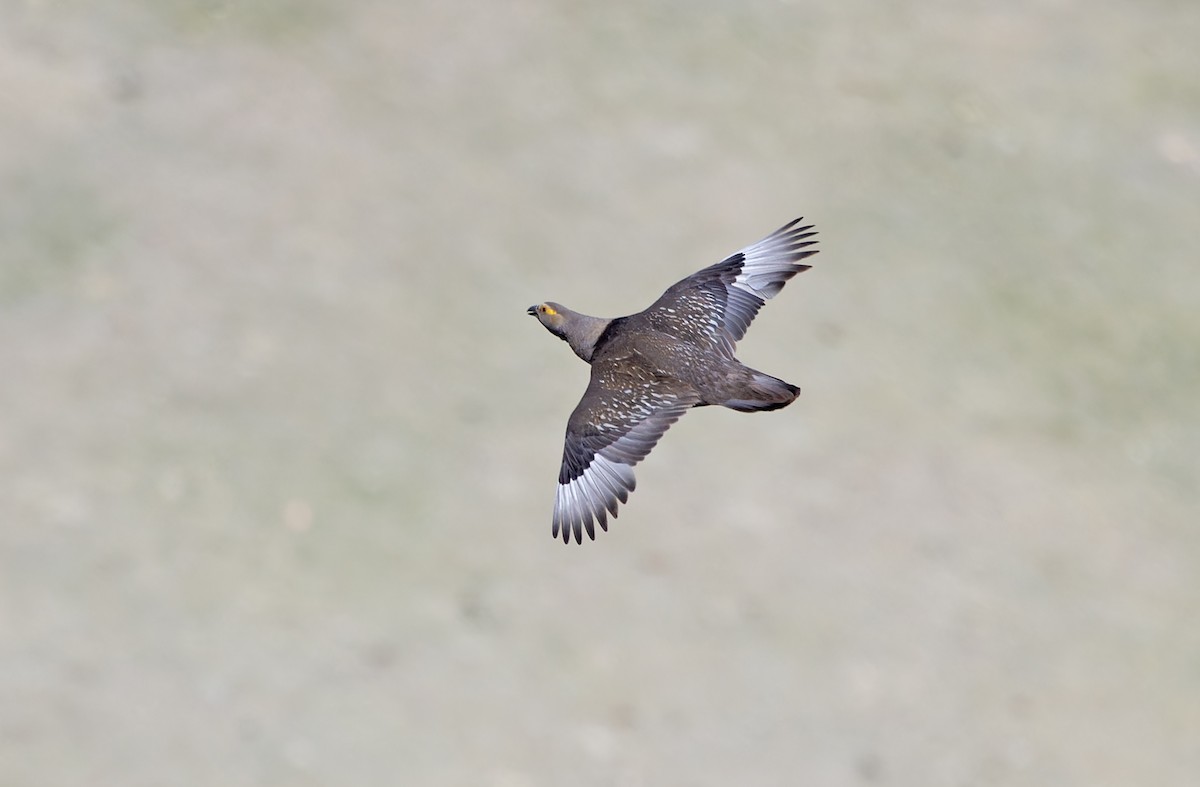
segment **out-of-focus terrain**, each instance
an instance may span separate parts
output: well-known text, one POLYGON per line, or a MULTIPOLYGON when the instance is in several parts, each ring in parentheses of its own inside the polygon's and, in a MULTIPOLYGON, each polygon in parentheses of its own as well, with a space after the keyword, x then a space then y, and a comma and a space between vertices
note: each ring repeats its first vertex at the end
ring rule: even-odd
POLYGON ((0 2, 0 783, 7 785, 913 785, 1192 785, 1200 770, 1200 5, 1193 2, 773 2, 601 4, 167 0, 0 2), (739 349, 744 361, 805 387, 793 408, 756 417, 706 408, 683 419, 639 469, 639 489, 607 535, 578 548, 550 540, 550 513, 565 421, 587 381, 587 368, 523 312, 546 298, 598 315, 636 312, 675 281, 800 215, 818 224, 823 253, 764 310, 739 349))

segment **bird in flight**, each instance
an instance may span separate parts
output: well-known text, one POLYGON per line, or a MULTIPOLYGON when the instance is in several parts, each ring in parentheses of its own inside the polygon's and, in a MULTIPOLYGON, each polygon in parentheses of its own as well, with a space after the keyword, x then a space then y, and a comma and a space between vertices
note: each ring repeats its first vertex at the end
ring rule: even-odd
POLYGON ((669 287, 648 309, 626 317, 600 318, 575 312, 555 302, 543 302, 527 309, 550 332, 567 342, 580 358, 591 365, 590 383, 568 420, 553 516, 552 536, 581 543, 584 531, 594 541, 596 521, 606 531, 610 513, 614 518, 635 487, 633 466, 645 458, 668 428, 692 407, 719 405, 743 412, 768 411, 788 406, 799 394, 801 388, 741 364, 734 356, 735 347, 766 300, 774 297, 791 277, 812 267, 799 262, 817 253, 812 225, 801 225, 801 217, 759 241, 669 287))

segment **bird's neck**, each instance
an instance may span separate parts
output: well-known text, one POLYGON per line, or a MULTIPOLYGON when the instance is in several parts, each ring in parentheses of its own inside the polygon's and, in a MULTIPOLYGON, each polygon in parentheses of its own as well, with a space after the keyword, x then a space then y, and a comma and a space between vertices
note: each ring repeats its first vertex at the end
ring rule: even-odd
POLYGON ((598 340, 613 321, 611 318, 600 318, 576 313, 571 316, 571 329, 563 337, 578 356, 586 362, 591 363, 598 340))

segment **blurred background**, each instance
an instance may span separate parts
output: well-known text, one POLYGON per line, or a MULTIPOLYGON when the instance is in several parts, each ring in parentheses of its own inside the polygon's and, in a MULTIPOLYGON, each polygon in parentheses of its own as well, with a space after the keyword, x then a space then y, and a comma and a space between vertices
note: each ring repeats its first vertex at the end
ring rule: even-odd
POLYGON ((1193 785, 1200 768, 1200 50, 1200 5, 1186 0, 847 2, 444 3, 371 0, 3 0, 0 18, 0 783, 7 785, 1193 785), (672 283, 801 215, 818 225, 823 253, 760 316, 739 349, 744 361, 804 387, 796 406, 761 416, 707 408, 685 417, 638 470, 639 489, 608 534, 577 548, 550 539, 550 516, 566 421, 589 370, 524 312, 547 298, 599 315, 639 311, 672 283))

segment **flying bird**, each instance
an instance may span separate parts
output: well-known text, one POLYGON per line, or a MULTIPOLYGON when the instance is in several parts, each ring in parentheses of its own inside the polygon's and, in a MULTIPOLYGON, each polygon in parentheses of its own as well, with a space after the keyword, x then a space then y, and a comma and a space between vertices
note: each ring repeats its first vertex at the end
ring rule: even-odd
POLYGON ((567 342, 576 355, 591 365, 590 383, 568 420, 553 516, 552 536, 581 543, 584 531, 594 541, 596 521, 607 532, 609 513, 615 518, 635 486, 633 466, 645 458, 668 428, 690 408, 716 404, 742 412, 769 411, 788 406, 799 394, 801 388, 741 364, 734 356, 735 347, 766 300, 774 297, 791 277, 812 267, 799 261, 816 254, 813 225, 800 225, 800 217, 759 241, 669 287, 648 309, 626 317, 602 318, 578 313, 554 302, 543 302, 527 309, 550 332, 567 342))

